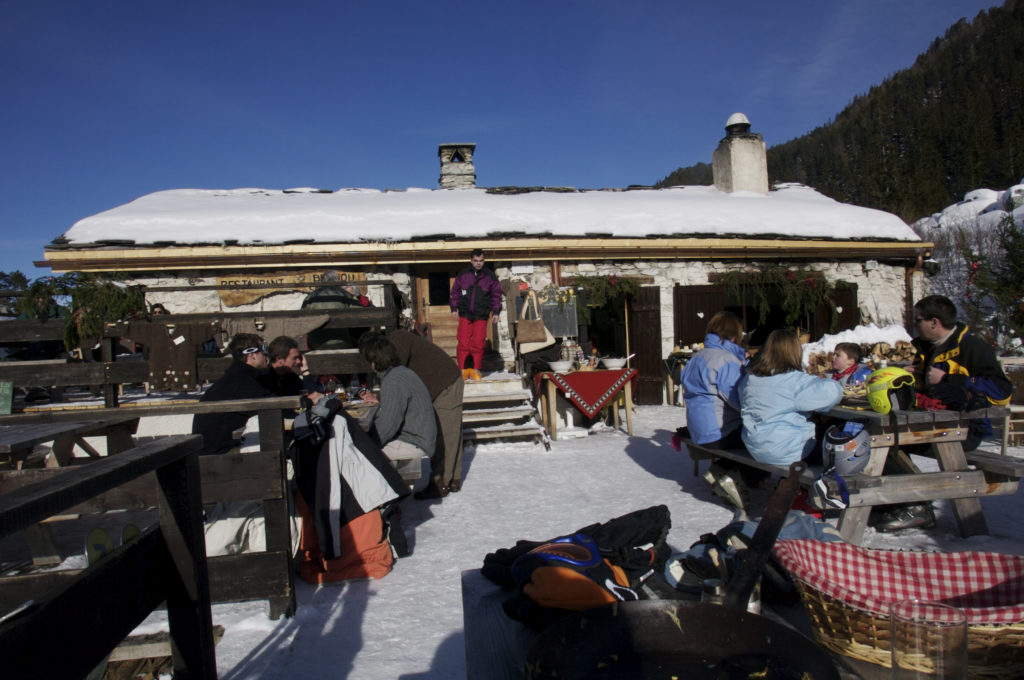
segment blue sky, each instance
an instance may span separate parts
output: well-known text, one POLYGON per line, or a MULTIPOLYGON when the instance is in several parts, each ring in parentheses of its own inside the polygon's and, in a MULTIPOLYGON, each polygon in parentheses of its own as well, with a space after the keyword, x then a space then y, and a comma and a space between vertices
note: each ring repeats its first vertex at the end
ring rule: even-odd
POLYGON ((478 185, 555 185, 595 188, 654 183, 678 167, 709 161, 730 113, 742 110, 771 147, 825 124, 854 98, 912 61, 952 24, 997 4, 990 0, 709 1, 679 0, 416 1, 238 0, 3 0, 0 4, 0 239, 0 269, 38 278, 50 270, 33 266, 47 244, 80 219, 156 191, 175 188, 436 187, 438 143, 475 141, 478 185))

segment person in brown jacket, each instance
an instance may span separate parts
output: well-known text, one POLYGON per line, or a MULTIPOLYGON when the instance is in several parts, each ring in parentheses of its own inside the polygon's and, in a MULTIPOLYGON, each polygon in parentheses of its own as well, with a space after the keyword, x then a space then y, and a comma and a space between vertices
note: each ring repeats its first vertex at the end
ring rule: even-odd
MULTIPOLYGON (((424 383, 430 395, 438 422, 438 441, 431 459, 431 480, 425 489, 414 494, 417 499, 440 498, 460 490, 462 485, 461 477, 463 384, 462 375, 456 363, 445 351, 422 336, 405 330, 394 330, 385 337, 396 349, 400 362, 414 372, 424 383)), ((379 334, 370 332, 360 336, 360 346, 379 334)))

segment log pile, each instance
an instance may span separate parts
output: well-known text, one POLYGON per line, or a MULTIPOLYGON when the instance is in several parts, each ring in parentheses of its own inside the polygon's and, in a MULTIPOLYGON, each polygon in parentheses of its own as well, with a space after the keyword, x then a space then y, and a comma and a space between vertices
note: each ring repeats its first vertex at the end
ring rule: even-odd
MULTIPOLYGON (((871 344, 861 343, 862 357, 866 357, 870 366, 879 367, 884 360, 887 365, 907 365, 913 361, 915 350, 911 342, 899 341, 894 345, 884 342, 871 344)), ((823 374, 832 370, 832 352, 820 352, 809 355, 807 371, 813 374, 823 374)))

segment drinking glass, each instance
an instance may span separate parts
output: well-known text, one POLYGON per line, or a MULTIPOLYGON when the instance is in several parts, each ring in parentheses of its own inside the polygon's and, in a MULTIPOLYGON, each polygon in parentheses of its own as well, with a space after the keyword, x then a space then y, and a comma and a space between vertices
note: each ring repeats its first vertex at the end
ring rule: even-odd
POLYGON ((967 620, 964 612, 954 607, 936 602, 913 599, 897 602, 892 605, 890 618, 893 680, 927 679, 932 680, 967 680, 967 620))

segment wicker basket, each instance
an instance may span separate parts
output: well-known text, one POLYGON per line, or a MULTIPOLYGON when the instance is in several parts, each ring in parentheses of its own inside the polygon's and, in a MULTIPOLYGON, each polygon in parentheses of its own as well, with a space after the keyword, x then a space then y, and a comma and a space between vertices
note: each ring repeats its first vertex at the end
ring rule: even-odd
POLYGON ((891 636, 888 611, 890 602, 917 597, 946 602, 965 610, 968 616, 968 658, 970 678, 1024 679, 1024 558, 990 553, 934 553, 870 550, 839 542, 833 543, 805 540, 785 540, 776 543, 776 556, 795 580, 818 643, 833 653, 891 668, 891 636))

